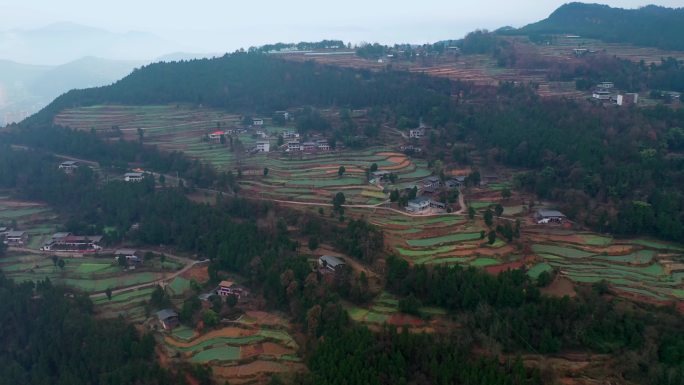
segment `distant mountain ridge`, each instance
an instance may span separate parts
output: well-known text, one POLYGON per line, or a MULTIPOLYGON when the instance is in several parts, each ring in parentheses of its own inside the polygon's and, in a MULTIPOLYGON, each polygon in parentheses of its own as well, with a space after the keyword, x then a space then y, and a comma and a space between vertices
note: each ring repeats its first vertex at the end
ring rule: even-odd
POLYGON ((142 66, 146 62, 136 61, 121 61, 90 57, 86 57, 58 66, 42 66, 16 63, 12 61, 0 60, 0 126, 13 122, 19 121, 42 108, 63 93, 72 89, 80 89, 110 84, 130 73, 134 68, 142 66))
POLYGON ((636 45, 654 47, 663 49, 684 51, 684 8, 669 8, 651 5, 636 9, 613 8, 607 5, 579 3, 573 2, 560 7, 546 19, 526 26, 515 31, 506 30, 501 33, 530 34, 561 34, 566 33, 580 35, 584 37, 600 39, 607 42, 630 43, 636 45))
POLYGON ((149 61, 166 54, 183 50, 178 44, 149 33, 133 31, 122 33, 117 33, 98 28, 71 23, 55 23, 40 28, 29 30, 14 30, 0 31, 0 60, 8 60, 22 63, 48 65, 62 65, 89 56, 94 56, 106 59, 121 60, 142 60, 149 61))

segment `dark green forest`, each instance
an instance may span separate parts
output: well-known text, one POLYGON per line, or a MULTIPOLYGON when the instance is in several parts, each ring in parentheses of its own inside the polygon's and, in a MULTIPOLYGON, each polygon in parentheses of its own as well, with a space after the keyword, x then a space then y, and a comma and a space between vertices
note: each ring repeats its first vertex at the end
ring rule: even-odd
POLYGON ((521 270, 507 271, 495 276, 474 268, 464 268, 460 266, 427 268, 423 266, 410 267, 403 259, 391 257, 387 260, 387 289, 399 295, 413 297, 420 303, 447 308, 457 314, 465 314, 466 326, 493 339, 507 352, 531 351, 546 354, 568 351, 585 350, 624 356, 624 376, 637 383, 674 384, 684 381, 684 362, 681 358, 680 341, 672 339, 672 334, 684 327, 684 322, 674 309, 642 309, 609 297, 606 285, 597 284, 590 290, 581 290, 576 298, 560 298, 543 296, 534 282, 521 270), (657 352, 652 348, 657 345, 657 352))
MULTIPOLYGON (((562 5, 546 19, 513 31, 513 33, 532 34, 530 33, 555 34, 570 33, 611 42, 628 43, 644 46, 648 46, 671 50, 684 50, 684 40, 680 39, 684 32, 684 8, 673 9, 651 5, 636 9, 630 9, 612 8, 607 5, 576 3, 562 5)), ((512 33, 509 29, 505 33, 512 33)))
POLYGON ((163 369, 155 362, 155 341, 151 334, 140 335, 133 327, 120 320, 96 320, 92 314, 92 304, 88 298, 78 295, 72 298, 61 288, 54 286, 49 282, 15 284, 0 273, 0 384, 7 385, 135 385, 139 384, 162 385, 177 385, 186 384, 183 371, 196 372, 191 368, 180 368, 175 374, 163 369))

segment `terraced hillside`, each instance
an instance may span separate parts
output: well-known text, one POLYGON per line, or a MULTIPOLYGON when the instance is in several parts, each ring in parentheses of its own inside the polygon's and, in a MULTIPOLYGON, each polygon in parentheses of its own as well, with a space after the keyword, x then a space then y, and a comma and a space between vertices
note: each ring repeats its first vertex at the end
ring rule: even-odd
POLYGON ((557 269, 561 275, 576 283, 595 283, 605 279, 612 288, 623 295, 658 303, 677 302, 684 300, 684 246, 644 239, 626 240, 617 240, 610 237, 596 234, 556 229, 532 228, 525 231, 525 235, 529 237, 532 243, 531 250, 538 262, 529 269, 528 274, 535 276, 545 270, 557 269))
POLYGON ((232 384, 261 383, 272 373, 290 373, 303 370, 304 366, 298 354, 298 346, 288 331, 290 327, 289 323, 281 317, 273 314, 257 311, 248 311, 237 320, 224 323, 222 328, 201 332, 183 326, 159 337, 164 354, 171 360, 178 360, 211 365, 214 374, 218 379, 228 381, 232 384))
MULTIPOLYGON (((413 159, 388 147, 382 147, 363 150, 343 150, 314 154, 273 152, 249 155, 243 150, 254 147, 257 139, 252 133, 243 133, 234 136, 241 144, 240 151, 234 146, 231 152, 230 140, 223 144, 205 140, 205 135, 218 128, 227 129, 239 124, 239 117, 208 108, 194 108, 182 105, 156 106, 116 106, 106 105, 65 110, 55 118, 55 123, 81 130, 93 130, 104 136, 119 131, 124 139, 139 140, 138 128, 142 130, 144 142, 170 150, 182 151, 191 156, 210 163, 223 170, 241 170, 244 177, 241 184, 245 192, 268 198, 306 202, 329 202, 335 193, 343 190, 350 204, 377 204, 386 200, 387 196, 381 189, 368 183, 365 171, 375 162, 381 170, 393 172, 398 176, 399 186, 408 185, 431 174, 425 162, 413 159), (338 175, 339 166, 344 166, 347 172, 342 176, 338 175), (269 169, 268 176, 263 175, 264 167, 269 169)), ((261 128, 269 137, 273 149, 276 145, 277 135, 285 128, 272 126, 267 118, 265 127, 261 128)))

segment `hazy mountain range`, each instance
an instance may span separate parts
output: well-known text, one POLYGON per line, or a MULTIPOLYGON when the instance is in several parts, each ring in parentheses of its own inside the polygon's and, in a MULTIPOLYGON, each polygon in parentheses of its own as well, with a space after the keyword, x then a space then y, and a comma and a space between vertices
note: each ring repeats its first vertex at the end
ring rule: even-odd
POLYGON ((213 54, 194 54, 181 52, 182 46, 148 33, 135 32, 115 33, 101 29, 69 23, 59 23, 33 30, 20 30, 0 31, 0 126, 23 119, 45 106, 58 96, 68 90, 107 85, 127 75, 135 68, 155 61, 174 61, 213 56, 213 54))

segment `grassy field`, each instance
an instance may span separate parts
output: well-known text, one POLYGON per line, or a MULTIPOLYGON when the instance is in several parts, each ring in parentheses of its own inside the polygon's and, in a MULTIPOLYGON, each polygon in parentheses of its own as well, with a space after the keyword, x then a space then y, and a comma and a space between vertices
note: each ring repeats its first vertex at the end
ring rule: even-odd
POLYGON ((546 245, 536 244, 532 246, 532 250, 536 253, 541 253, 557 255, 562 257, 571 258, 587 258, 592 256, 593 254, 585 251, 570 247, 566 247, 551 245, 546 245))
POLYGON ((442 244, 474 240, 480 239, 480 233, 458 233, 435 238, 413 239, 407 240, 408 245, 415 247, 428 247, 442 244))
MULTIPOLYGON (((152 282, 160 279, 164 276, 161 267, 152 262, 134 271, 126 271, 115 264, 111 258, 80 257, 70 258, 62 258, 66 264, 63 270, 57 267, 48 255, 15 253, 11 252, 8 258, 0 259, 0 268, 5 272, 6 276, 18 282, 29 281, 35 282, 49 278, 52 282, 69 286, 87 292, 101 292, 108 288, 114 289, 152 282)), ((181 264, 172 261, 165 263, 166 267, 163 271, 169 271, 170 268, 180 268, 181 264)))

